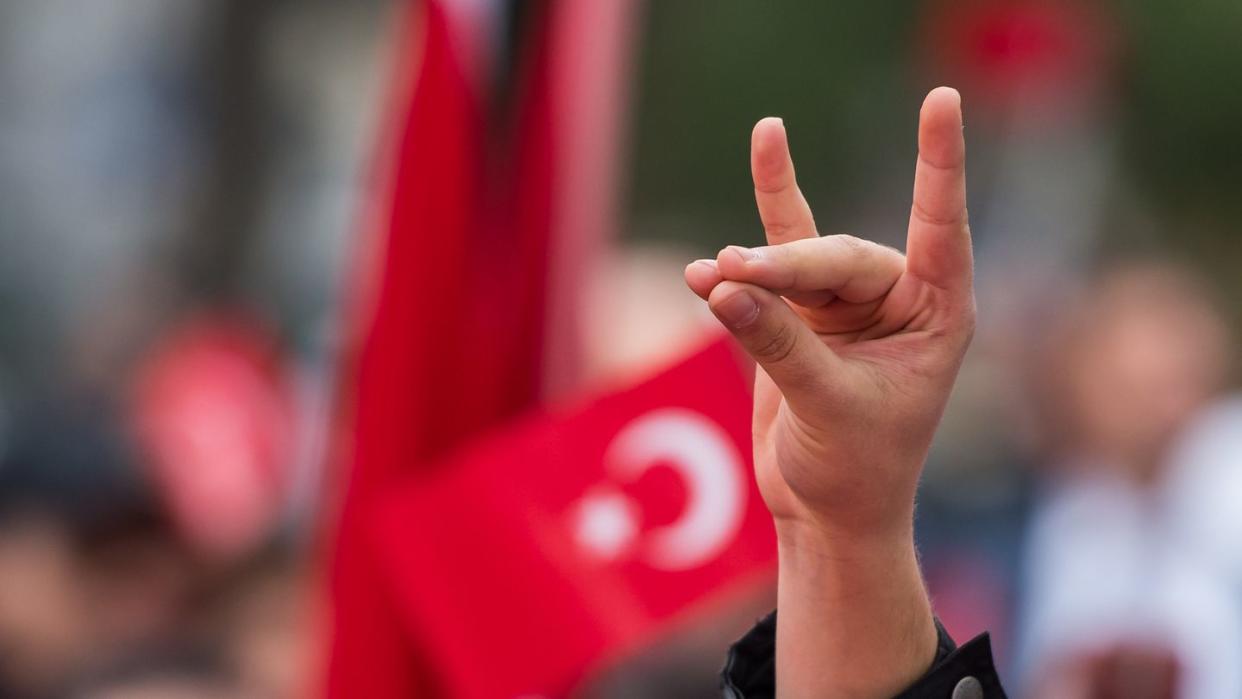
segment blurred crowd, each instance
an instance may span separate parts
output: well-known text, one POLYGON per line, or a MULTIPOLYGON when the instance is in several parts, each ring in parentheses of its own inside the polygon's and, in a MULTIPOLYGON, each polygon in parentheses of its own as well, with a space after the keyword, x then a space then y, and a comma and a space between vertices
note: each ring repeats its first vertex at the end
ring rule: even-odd
MULTIPOLYGON (((900 242, 912 155, 912 106, 929 81, 961 85, 967 113, 972 223, 978 250, 980 329, 926 472, 916 531, 937 614, 959 639, 990 628, 1005 677, 1021 697, 1242 697, 1242 397, 1237 396, 1238 206, 1242 64, 1231 44, 1242 13, 1219 3, 909 2, 808 4, 776 10, 735 1, 706 12, 696 3, 647 3, 637 30, 621 237, 603 254, 581 299, 584 364, 578 390, 623 383, 675 358, 708 333, 711 319, 681 283, 681 265, 725 245, 757 240, 745 155, 750 122, 770 112, 785 115, 804 188, 821 224, 895 244, 900 242)), ((17 0, 0 6, 0 358, 0 699, 312 696, 323 658, 321 572, 327 477, 347 286, 394 65, 395 2, 17 0)), ((595 696, 712 696, 727 637, 771 601, 766 596, 734 611, 721 626, 693 629, 599 678, 584 693, 595 696)))
POLYGON ((295 697, 310 693, 317 616, 310 602, 312 534, 333 356, 335 305, 348 229, 355 217, 379 96, 388 3, 92 2, 35 0, 4 3, 0 13, 0 248, 0 389, 0 697, 295 697))

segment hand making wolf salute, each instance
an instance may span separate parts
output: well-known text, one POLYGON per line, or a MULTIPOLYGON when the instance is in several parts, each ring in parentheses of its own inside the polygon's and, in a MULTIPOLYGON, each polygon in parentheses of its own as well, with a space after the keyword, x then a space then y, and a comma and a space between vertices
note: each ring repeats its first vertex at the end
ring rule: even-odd
POLYGON ((729 246, 713 260, 699 260, 686 267, 686 281, 758 363, 753 423, 756 478, 775 521, 780 551, 776 669, 780 697, 883 697, 896 695, 928 671, 936 655, 938 636, 917 563, 911 530, 918 476, 974 327, 971 242, 967 219, 961 103, 957 91, 939 87, 926 97, 920 116, 913 196, 905 254, 875 243, 842 235, 820 236, 808 205, 797 185, 784 127, 778 118, 760 120, 752 135, 751 165, 758 208, 769 245, 749 248, 729 246))

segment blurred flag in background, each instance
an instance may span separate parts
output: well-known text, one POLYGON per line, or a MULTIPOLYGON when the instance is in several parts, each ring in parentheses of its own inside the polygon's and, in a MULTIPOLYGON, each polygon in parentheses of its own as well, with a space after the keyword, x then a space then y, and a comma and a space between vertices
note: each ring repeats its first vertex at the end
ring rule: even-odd
POLYGON ((614 224, 618 140, 635 2, 447 2, 420 4, 410 24, 418 57, 411 97, 401 109, 387 196, 372 219, 380 245, 363 263, 357 313, 361 343, 349 371, 346 487, 333 564, 333 636, 329 696, 508 696, 564 693, 591 671, 652 639, 709 598, 766 578, 775 559, 770 527, 749 475, 749 390, 741 362, 719 342, 650 382, 546 417, 523 419, 493 437, 494 428, 575 388, 577 317, 584 280, 614 224))

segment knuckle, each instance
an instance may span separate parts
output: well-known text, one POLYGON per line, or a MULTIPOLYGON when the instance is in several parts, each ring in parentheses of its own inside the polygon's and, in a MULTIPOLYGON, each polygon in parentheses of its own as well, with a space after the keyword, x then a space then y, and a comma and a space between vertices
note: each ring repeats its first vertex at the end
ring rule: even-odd
POLYGON ((977 311, 973 299, 962 320, 962 328, 966 339, 967 345, 972 340, 975 334, 977 326, 977 311))
POLYGON ((851 263, 857 264, 866 262, 874 259, 877 252, 883 252, 883 247, 872 241, 864 239, 848 234, 841 234, 834 237, 841 254, 851 263))
POLYGON ((857 253, 866 249, 871 243, 856 236, 849 234, 837 234, 830 237, 835 243, 848 252, 853 253, 857 253))
POLYGON ((946 227, 961 226, 965 224, 964 213, 946 214, 939 214, 931 212, 924 206, 919 201, 915 200, 912 205, 912 215, 919 221, 927 225, 937 227, 946 227))
POLYGON ((755 179, 754 188, 757 194, 769 196, 776 196, 784 194, 794 187, 794 181, 781 177, 782 173, 773 174, 769 173, 767 176, 755 179))
POLYGON ((781 325, 754 344, 753 354, 758 361, 767 364, 773 364, 785 362, 794 352, 796 345, 795 333, 787 326, 781 325))
POLYGON ((769 217, 762 220, 766 234, 774 238, 778 239, 795 232, 796 225, 786 220, 769 217))

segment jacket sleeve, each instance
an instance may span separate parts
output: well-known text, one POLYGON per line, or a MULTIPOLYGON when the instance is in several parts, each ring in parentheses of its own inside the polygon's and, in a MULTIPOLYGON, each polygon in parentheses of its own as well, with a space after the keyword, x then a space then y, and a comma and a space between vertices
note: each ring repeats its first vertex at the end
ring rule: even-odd
MULTIPOLYGON (((936 656, 929 671, 912 686, 894 699, 1006 699, 993 662, 989 636, 985 632, 959 648, 937 619, 939 641, 936 656)), ((769 699, 775 696, 775 644, 776 616, 774 612, 762 620, 730 649, 727 662, 722 674, 722 689, 725 699, 769 699)))

